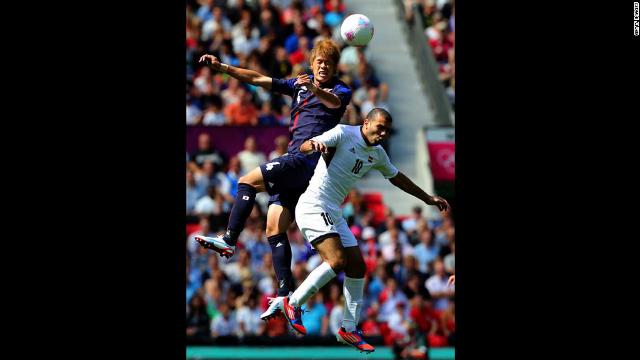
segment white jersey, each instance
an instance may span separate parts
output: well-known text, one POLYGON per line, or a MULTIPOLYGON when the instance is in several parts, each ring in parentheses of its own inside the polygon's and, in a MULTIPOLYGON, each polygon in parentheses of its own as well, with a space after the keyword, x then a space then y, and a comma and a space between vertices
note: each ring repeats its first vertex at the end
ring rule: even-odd
POLYGON ((386 179, 397 176, 398 169, 392 165, 386 152, 380 145, 368 146, 362 136, 360 126, 338 125, 332 129, 311 139, 325 144, 329 147, 335 147, 335 153, 331 156, 323 155, 316 167, 307 189, 299 200, 310 203, 320 203, 335 210, 339 209, 346 196, 356 182, 372 169, 378 169, 386 179))

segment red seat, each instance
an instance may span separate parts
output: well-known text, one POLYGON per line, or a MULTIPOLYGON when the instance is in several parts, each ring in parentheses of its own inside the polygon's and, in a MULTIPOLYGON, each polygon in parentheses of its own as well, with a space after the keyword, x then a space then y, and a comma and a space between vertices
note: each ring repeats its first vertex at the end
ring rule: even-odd
POLYGON ((378 226, 385 222, 385 218, 386 206, 383 204, 375 204, 371 205, 367 204, 367 208, 373 212, 373 217, 372 221, 374 226, 378 226))
POLYGON ((363 199, 367 204, 372 203, 382 204, 383 202, 382 194, 378 192, 375 192, 371 193, 367 193, 363 194, 363 199))
POLYGON ((200 224, 198 223, 194 223, 196 224, 188 224, 186 225, 186 229, 187 235, 189 235, 196 231, 200 230, 200 224))

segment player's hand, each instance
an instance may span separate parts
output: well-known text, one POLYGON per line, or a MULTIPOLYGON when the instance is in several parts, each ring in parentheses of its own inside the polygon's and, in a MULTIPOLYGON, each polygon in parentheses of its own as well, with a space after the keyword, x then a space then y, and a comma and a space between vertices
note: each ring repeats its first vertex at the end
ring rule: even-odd
POLYGON ((326 153, 328 152, 328 148, 325 143, 314 141, 315 140, 310 140, 311 148, 312 146, 312 151, 317 151, 322 153, 326 153))
POLYGON ((213 69, 219 71, 221 68, 221 64, 219 60, 214 56, 213 55, 205 54, 199 60, 199 62, 204 62, 211 65, 213 69))
POLYGON ((296 85, 304 86, 310 91, 316 93, 314 92, 318 89, 315 85, 311 80, 309 75, 307 74, 299 74, 297 78, 295 84, 296 85))
POLYGON ((429 202, 426 203, 429 205, 433 205, 437 207, 441 211, 447 211, 450 207, 449 203, 444 199, 438 196, 432 196, 429 202))
POLYGON ((451 275, 448 280, 447 285, 450 286, 454 285, 455 283, 455 275, 451 275))

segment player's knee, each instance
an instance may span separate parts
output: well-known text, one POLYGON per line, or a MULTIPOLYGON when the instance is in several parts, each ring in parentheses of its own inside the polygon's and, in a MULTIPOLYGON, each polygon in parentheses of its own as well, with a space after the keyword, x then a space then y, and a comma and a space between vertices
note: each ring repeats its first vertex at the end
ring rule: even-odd
POLYGON ((238 184, 245 184, 255 187, 254 181, 253 180, 250 176, 244 175, 238 179, 238 184))
POLYGON ((328 262, 331 267, 336 273, 344 270, 346 266, 347 262, 346 255, 342 252, 336 252, 332 258, 328 260, 328 262))
POLYGON ((286 232, 281 229, 280 229, 277 223, 278 222, 274 223, 268 221, 266 225, 266 236, 269 237, 277 235, 281 233, 285 233, 286 232))
POLYGON ((270 209, 267 214, 267 219, 265 232, 266 232, 267 237, 274 236, 280 234, 286 234, 288 229, 291 224, 292 220, 285 214, 272 211, 270 206, 270 209))

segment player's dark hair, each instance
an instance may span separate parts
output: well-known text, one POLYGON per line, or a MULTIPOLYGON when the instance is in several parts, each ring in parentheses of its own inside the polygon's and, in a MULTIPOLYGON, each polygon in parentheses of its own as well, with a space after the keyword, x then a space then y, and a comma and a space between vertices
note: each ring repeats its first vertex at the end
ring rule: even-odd
POLYGON ((374 108, 367 114, 366 118, 370 120, 374 119, 374 118, 379 116, 383 117, 386 121, 392 122, 392 118, 389 112, 382 108, 374 108))

